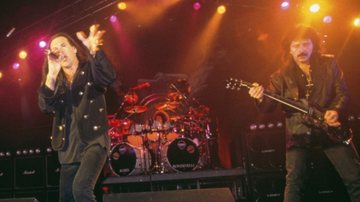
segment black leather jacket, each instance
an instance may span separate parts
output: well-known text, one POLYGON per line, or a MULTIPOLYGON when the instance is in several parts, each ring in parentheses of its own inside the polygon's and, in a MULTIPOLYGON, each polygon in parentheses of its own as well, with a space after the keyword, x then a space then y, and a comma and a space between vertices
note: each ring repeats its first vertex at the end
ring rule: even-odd
MULTIPOLYGON (((107 119, 107 114, 105 98, 104 94, 107 87, 115 80, 116 76, 115 70, 107 59, 102 51, 98 51, 93 59, 90 55, 87 63, 80 64, 74 79, 72 86, 73 99, 75 104, 74 117, 78 127, 80 139, 85 143, 90 143, 98 138, 102 135, 107 135, 108 128, 107 119)), ((65 111, 66 106, 64 94, 55 90, 55 92, 43 85, 38 89, 39 97, 39 106, 42 112, 46 113, 50 113, 54 115, 52 129, 51 144, 54 150, 60 150, 65 149, 66 136, 65 127, 71 127, 65 124, 65 111)))
MULTIPOLYGON (((325 110, 336 110, 341 115, 344 111, 349 100, 348 90, 344 80, 342 71, 339 68, 333 56, 327 55, 320 55, 322 56, 315 57, 311 59, 311 68, 312 70, 311 75, 314 85, 309 100, 310 102, 315 104, 325 110)), ((299 90, 294 75, 294 68, 298 68, 294 61, 291 61, 288 65, 271 75, 270 82, 267 87, 267 91, 295 101, 299 101, 299 90)), ((309 144, 310 140, 306 137, 311 133, 311 128, 304 124, 300 113, 290 110, 286 107, 283 108, 286 116, 286 126, 287 148, 309 144)), ((272 111, 277 104, 266 97, 259 105, 260 111, 268 112, 272 111)))

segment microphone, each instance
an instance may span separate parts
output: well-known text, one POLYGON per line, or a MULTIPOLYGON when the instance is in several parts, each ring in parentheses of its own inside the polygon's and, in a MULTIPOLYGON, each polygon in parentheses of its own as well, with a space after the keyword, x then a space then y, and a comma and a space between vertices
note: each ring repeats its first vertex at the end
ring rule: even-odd
POLYGON ((130 89, 133 90, 138 90, 146 87, 150 87, 151 86, 149 82, 145 82, 145 83, 140 84, 130 89))
POLYGON ((60 56, 60 54, 58 53, 52 52, 51 50, 47 49, 45 50, 45 54, 46 54, 50 57, 54 59, 58 59, 60 56))

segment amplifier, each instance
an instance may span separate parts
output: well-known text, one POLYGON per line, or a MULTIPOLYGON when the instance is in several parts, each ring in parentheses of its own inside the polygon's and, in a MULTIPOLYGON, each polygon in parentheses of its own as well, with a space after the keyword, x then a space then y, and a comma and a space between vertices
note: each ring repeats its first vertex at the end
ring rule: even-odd
POLYGON ((60 171, 60 167, 61 167, 59 162, 57 153, 48 153, 50 154, 46 154, 46 186, 49 187, 58 187, 59 185, 60 171))
POLYGON ((13 168, 12 159, 8 158, 3 158, 5 159, 0 159, 0 190, 11 190, 13 187, 13 168))
POLYGON ((272 172, 283 171, 285 168, 285 130, 281 122, 277 123, 272 123, 253 125, 250 126, 250 131, 246 132, 245 139, 245 147, 249 172, 272 172))
POLYGON ((10 198, 6 199, 0 199, 0 202, 37 202, 39 201, 35 198, 10 198))
POLYGON ((252 175, 250 178, 251 185, 250 187, 250 191, 252 200, 250 201, 265 202, 269 202, 267 201, 276 202, 282 202, 284 197, 283 195, 285 184, 285 174, 281 172, 276 172, 274 173, 269 173, 252 175))
POLYGON ((21 189, 40 188, 44 188, 45 180, 45 161, 43 156, 41 156, 35 155, 37 156, 15 157, 14 162, 14 173, 15 189, 21 189))
POLYGON ((27 200, 30 202, 38 202, 36 201, 42 202, 46 202, 46 195, 44 190, 34 190, 30 191, 15 191, 14 196, 16 198, 30 198, 34 200, 27 200))

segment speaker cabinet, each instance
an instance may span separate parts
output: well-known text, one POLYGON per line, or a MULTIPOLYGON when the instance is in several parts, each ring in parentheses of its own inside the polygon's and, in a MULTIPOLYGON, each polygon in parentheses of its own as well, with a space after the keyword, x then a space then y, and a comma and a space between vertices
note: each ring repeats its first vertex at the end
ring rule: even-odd
POLYGON ((0 190, 11 190, 13 186, 13 172, 12 174, 13 168, 12 159, 8 158, 3 158, 5 159, 0 159, 0 190))
POLYGON ((250 190, 252 201, 261 202, 282 202, 283 200, 283 195, 285 184, 285 174, 283 173, 278 172, 276 173, 258 174, 250 177, 251 179, 251 190, 250 190))
POLYGON ((40 202, 35 198, 10 198, 12 199, 8 198, 10 199, 0 199, 0 202, 40 202))
POLYGON ((245 146, 247 155, 248 171, 252 173, 255 172, 274 172, 281 171, 285 169, 285 133, 284 127, 279 127, 278 124, 270 124, 261 124, 250 126, 251 130, 246 133, 245 140, 245 146))
POLYGON ((47 190, 47 197, 46 195, 47 199, 47 202, 55 202, 59 201, 59 191, 57 190, 47 190))
POLYGON ((46 154, 46 183, 47 187, 51 188, 52 187, 57 187, 59 186, 60 170, 60 164, 58 160, 58 156, 56 153, 46 154))
POLYGON ((182 190, 170 191, 148 192, 127 193, 109 194, 104 194, 103 199, 104 202, 115 202, 119 201, 124 202, 182 202, 194 201, 199 202, 235 202, 234 198, 232 194, 228 188, 215 188, 211 189, 202 189, 182 190))
POLYGON ((36 201, 42 202, 46 202, 46 194, 44 190, 29 190, 27 191, 15 191, 14 196, 16 198, 27 198, 36 199, 36 201))
POLYGON ((44 188, 45 178, 45 161, 43 156, 29 156, 25 157, 17 157, 14 159, 15 189, 17 189, 44 188))
POLYGON ((13 196, 13 195, 12 191, 3 191, 5 192, 0 192, 0 199, 5 199, 14 197, 13 196))

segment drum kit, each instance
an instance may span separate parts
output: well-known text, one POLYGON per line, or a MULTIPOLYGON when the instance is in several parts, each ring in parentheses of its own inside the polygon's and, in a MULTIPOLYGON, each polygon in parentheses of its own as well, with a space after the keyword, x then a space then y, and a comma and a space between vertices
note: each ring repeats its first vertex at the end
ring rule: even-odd
POLYGON ((138 175, 158 173, 181 172, 190 171, 207 168, 210 164, 209 139, 215 138, 210 126, 211 121, 209 108, 200 104, 197 100, 188 98, 188 91, 177 88, 176 83, 171 83, 167 93, 146 95, 141 101, 135 90, 137 87, 132 88, 123 97, 123 101, 119 108, 118 112, 112 115, 108 115, 108 123, 110 127, 108 133, 111 139, 111 148, 109 158, 109 166, 114 174, 118 176, 138 175))

